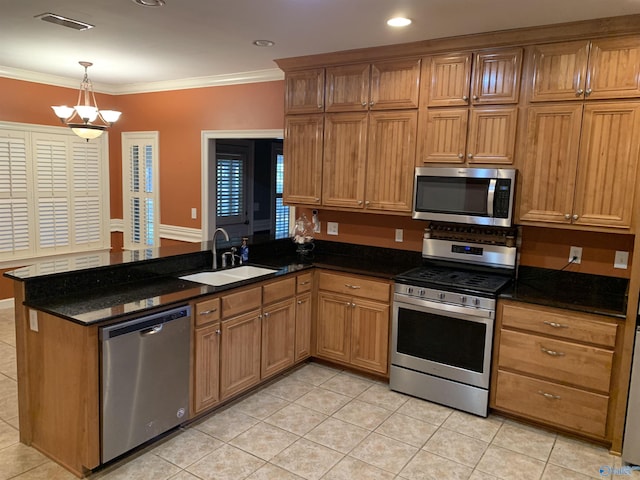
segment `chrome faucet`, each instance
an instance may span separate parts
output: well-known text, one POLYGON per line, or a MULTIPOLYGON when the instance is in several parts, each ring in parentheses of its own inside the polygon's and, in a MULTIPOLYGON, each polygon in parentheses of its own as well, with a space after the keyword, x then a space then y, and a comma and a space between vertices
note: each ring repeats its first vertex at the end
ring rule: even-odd
POLYGON ((213 234, 212 241, 212 246, 213 262, 212 266, 213 270, 217 270, 217 258, 216 241, 216 237, 219 232, 222 232, 227 242, 230 240, 229 236, 226 230, 222 228, 216 228, 216 229, 213 234))

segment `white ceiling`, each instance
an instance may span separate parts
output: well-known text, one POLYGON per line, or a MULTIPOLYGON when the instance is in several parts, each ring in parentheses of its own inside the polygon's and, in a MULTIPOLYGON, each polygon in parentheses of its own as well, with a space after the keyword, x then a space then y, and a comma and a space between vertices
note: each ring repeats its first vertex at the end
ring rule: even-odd
POLYGON ((81 60, 94 62, 88 73, 98 90, 118 92, 133 91, 149 84, 199 78, 191 82, 206 84, 211 77, 226 76, 255 72, 261 74, 281 75, 272 59, 400 43, 521 27, 640 13, 640 0, 166 0, 166 6, 159 8, 140 7, 129 0, 0 0, 0 76, 29 79, 38 74, 48 83, 78 85, 84 72, 77 62, 81 60), (47 11, 95 25, 94 29, 77 31, 33 18, 47 11), (414 23, 406 29, 394 29, 384 24, 387 18, 399 14, 412 18, 414 23), (257 39, 268 39, 276 42, 272 48, 258 48, 251 43, 257 39))

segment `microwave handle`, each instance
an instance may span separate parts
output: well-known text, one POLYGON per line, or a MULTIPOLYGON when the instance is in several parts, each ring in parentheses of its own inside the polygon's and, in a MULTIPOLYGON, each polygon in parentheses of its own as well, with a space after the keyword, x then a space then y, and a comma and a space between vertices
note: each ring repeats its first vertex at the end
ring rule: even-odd
POLYGON ((494 217, 494 200, 496 184, 496 178, 489 180, 489 184, 487 196, 487 213, 489 217, 494 217))

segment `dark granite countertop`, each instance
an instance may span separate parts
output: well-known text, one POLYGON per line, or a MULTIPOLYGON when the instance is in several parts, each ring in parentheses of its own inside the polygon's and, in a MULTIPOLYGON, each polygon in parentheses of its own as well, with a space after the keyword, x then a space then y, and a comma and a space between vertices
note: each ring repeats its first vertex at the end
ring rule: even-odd
POLYGON ((509 288, 501 293, 500 297, 530 303, 610 316, 622 319, 626 317, 628 279, 547 269, 521 266, 515 283, 509 288))

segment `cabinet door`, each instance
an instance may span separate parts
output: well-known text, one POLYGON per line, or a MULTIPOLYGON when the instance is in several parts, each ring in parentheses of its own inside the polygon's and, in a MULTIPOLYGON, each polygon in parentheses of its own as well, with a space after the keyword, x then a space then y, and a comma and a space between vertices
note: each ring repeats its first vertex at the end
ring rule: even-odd
POLYGON ((314 69, 287 73, 285 83, 286 83, 285 104, 285 113, 289 114, 314 113, 323 111, 324 105, 324 68, 314 69))
POLYGON ((390 309, 388 304, 360 299, 354 299, 352 303, 351 332, 351 364, 384 375, 388 374, 389 330, 389 317, 390 309))
POLYGON ((592 41, 585 93, 586 98, 591 99, 621 98, 640 97, 640 36, 619 38, 603 39, 592 41))
POLYGON ((221 401, 258 383, 260 379, 261 345, 261 331, 260 312, 257 310, 222 322, 221 327, 220 385, 220 393, 221 401))
POLYGON ((264 308, 262 319, 262 350, 261 377, 265 378, 281 371, 294 363, 295 333, 295 300, 292 298, 283 302, 269 306, 264 308))
POLYGON ((471 53, 428 56, 424 61, 421 84, 421 105, 434 107, 447 106, 465 106, 469 104, 469 98, 472 57, 471 53))
POLYGON ((569 223, 571 219, 580 134, 582 106, 577 104, 565 104, 549 106, 533 106, 528 109, 526 140, 522 158, 519 162, 521 171, 522 185, 520 208, 520 220, 559 223, 569 223))
POLYGON ((522 48, 517 48, 484 51, 475 54, 473 70, 473 78, 471 98, 473 104, 507 104, 518 103, 519 96, 522 59, 522 48))
POLYGON ((587 225, 628 228, 630 225, 636 187, 640 137, 637 133, 640 128, 640 102, 620 102, 614 103, 587 104, 584 108, 582 134, 579 159, 573 223, 587 225))
POLYGON ((419 121, 419 153, 417 161, 418 166, 425 163, 453 163, 457 164, 464 163, 465 159, 468 113, 468 108, 452 109, 430 109, 421 111, 419 121))
POLYGON ((285 118, 285 130, 284 153, 285 162, 283 199, 286 204, 293 204, 320 205, 322 180, 323 134, 323 125, 324 119, 323 115, 290 115, 285 118))
POLYGON ((365 195, 365 205, 367 209, 410 213, 412 209, 413 184, 415 157, 417 125, 417 111, 396 111, 394 112, 371 112, 369 118, 366 180, 365 195))
POLYGON ((323 205, 327 206, 359 208, 363 207, 365 185, 366 145, 367 113, 340 113, 338 114, 327 114, 325 130, 322 200, 323 205))
POLYGON ((410 59, 408 60, 394 60, 374 62, 371 68, 371 89, 369 106, 373 110, 406 109, 418 107, 420 69, 420 59, 410 59))
POLYGON ((370 86, 370 64, 357 64, 355 65, 347 65, 327 68, 326 73, 327 77, 326 88, 326 112, 354 111, 365 111, 369 109, 370 86))
POLYGON ((316 329, 316 335, 317 339, 316 352, 319 357, 345 362, 349 362, 350 354, 350 321, 352 307, 352 303, 350 297, 323 292, 319 292, 318 297, 318 315, 316 329))
POLYGON ((531 85, 530 102, 542 101, 579 100, 583 98, 589 50, 589 41, 576 41, 533 46, 528 53, 528 59, 531 85))
POLYGON ((498 164, 512 164, 514 160, 514 154, 516 134, 517 115, 518 111, 517 107, 482 107, 471 109, 469 123, 467 147, 467 159, 469 163, 498 164))
POLYGON ((299 361, 309 357, 311 353, 311 322, 312 312, 311 293, 306 293, 297 297, 296 301, 295 324, 295 350, 294 361, 299 361))
POLYGON ((218 403, 219 399, 219 366, 220 341, 221 333, 219 322, 206 327, 196 329, 194 337, 194 366, 193 399, 193 414, 197 414, 218 403))

